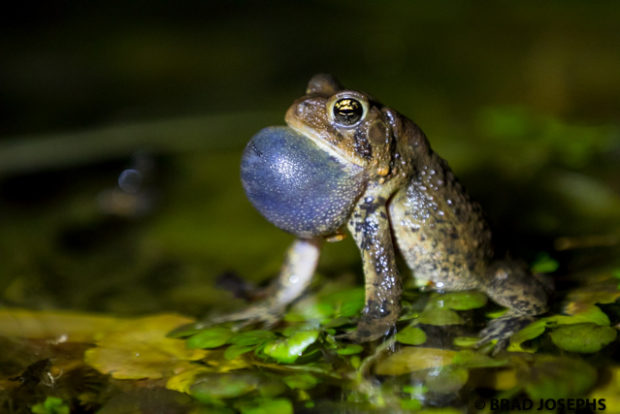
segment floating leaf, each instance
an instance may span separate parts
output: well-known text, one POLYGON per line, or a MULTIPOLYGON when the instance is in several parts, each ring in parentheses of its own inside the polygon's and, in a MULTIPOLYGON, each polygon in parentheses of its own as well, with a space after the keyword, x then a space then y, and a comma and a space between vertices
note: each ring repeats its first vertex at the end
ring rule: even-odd
POLYGON ((442 301, 445 307, 455 310, 468 310, 483 307, 487 302, 487 296, 481 292, 477 291, 463 291, 461 292, 452 292, 440 295, 438 300, 442 301))
POLYGON ((603 304, 607 304, 615 302, 620 296, 620 289, 618 289, 618 281, 607 272, 600 275, 583 275, 583 279, 588 278, 588 284, 581 285, 569 292, 566 297, 567 306, 582 307, 586 305, 603 304))
POLYGON ((269 381, 263 382, 260 386, 259 390, 258 390, 261 397, 273 398, 287 391, 286 385, 281 381, 272 377, 269 381))
POLYGON ((431 370, 425 377, 425 384, 431 392, 443 394, 453 394, 457 392, 467 383, 469 376, 468 370, 464 368, 451 366, 447 366, 431 370))
POLYGON ((170 390, 176 391, 188 394, 191 392, 191 388, 194 384, 196 380, 196 377, 209 373, 209 371, 204 365, 194 364, 189 368, 176 375, 172 376, 166 383, 166 388, 170 390))
MULTIPOLYGON (((537 336, 543 332, 542 325, 546 327, 550 325, 571 325, 587 323, 593 323, 600 326, 605 327, 610 325, 609 317, 596 305, 580 303, 570 303, 565 306, 565 311, 571 315, 553 315, 539 320, 531 324, 515 335, 511 339, 511 344, 508 349, 512 351, 524 351, 520 346, 520 341, 529 335, 533 335, 537 336)), ((532 339, 531 337, 524 340, 532 339)))
POLYGON ((162 315, 139 318, 118 322, 115 330, 103 335, 97 342, 97 346, 86 351, 85 356, 85 362, 104 374, 109 374, 118 379, 139 379, 146 378, 155 379, 167 377, 194 368, 190 361, 202 359, 207 355, 206 351, 187 349, 184 341, 166 337, 167 333, 175 327, 190 321, 186 318, 175 315, 162 315))
POLYGON ((279 332, 285 337, 289 337, 297 333, 302 332, 316 330, 316 325, 312 322, 308 322, 310 323, 302 324, 293 324, 285 327, 279 332))
POLYGON ((294 389, 306 390, 312 388, 318 384, 318 379, 312 375, 307 373, 299 373, 301 374, 290 375, 283 378, 283 380, 289 388, 294 389))
POLYGON ((343 317, 357 316, 364 306, 364 287, 356 287, 354 288, 348 289, 330 294, 325 296, 322 301, 329 304, 334 307, 334 317, 338 318, 343 317))
POLYGON ((239 407, 241 414, 293 414, 293 407, 291 403, 288 399, 281 398, 275 399, 266 399, 258 399, 252 402, 240 404, 239 407))
POLYGON ((340 355, 352 355, 357 354, 362 352, 364 348, 361 345, 357 344, 349 344, 339 349, 337 349, 336 353, 340 355))
POLYGON ((541 253, 535 259, 531 266, 531 271, 534 273, 550 273, 554 272, 558 269, 559 265, 557 261, 550 257, 548 253, 541 253))
POLYGON ((224 356, 227 360, 231 360, 235 359, 240 356, 255 349, 257 345, 232 345, 228 347, 224 352, 224 356))
POLYGON ((409 411, 416 411, 421 409, 422 408, 422 404, 420 400, 414 399, 401 399, 400 401, 400 405, 401 409, 409 411))
POLYGON ((338 317, 336 318, 329 320, 331 321, 326 321, 323 325, 323 329, 336 328, 341 327, 345 325, 353 325, 355 322, 354 318, 350 317, 338 317))
POLYGON ((490 319, 496 319, 501 317, 505 315, 508 311, 508 309, 507 308, 503 308, 498 310, 490 311, 485 313, 485 316, 490 319))
POLYGON ((227 374, 209 374, 201 376, 190 388, 191 395, 202 403, 211 404, 220 404, 222 399, 236 398, 249 393, 257 389, 262 381, 260 375, 249 373, 229 373, 227 374))
POLYGON ((547 326, 547 322, 544 318, 531 323, 525 327, 514 334, 510 339, 510 343, 508 347, 508 351, 519 352, 525 352, 528 350, 521 347, 521 344, 525 342, 533 339, 543 334, 547 326))
POLYGON ((403 392, 409 394, 412 398, 415 397, 420 397, 427 393, 428 391, 428 387, 422 383, 414 385, 408 384, 407 384, 403 386, 403 392))
MULTIPOLYGON (((119 324, 123 323, 129 319, 87 314, 56 311, 47 311, 43 312, 26 310, 0 309, 0 335, 10 337, 18 337, 34 339, 53 339, 62 337, 65 341, 80 342, 93 342, 97 336, 102 335, 109 331, 117 329, 119 324)), ((186 318, 182 320, 186 323, 190 320, 186 318)))
POLYGON ((289 322, 318 321, 329 324, 331 320, 338 319, 346 323, 346 318, 357 316, 363 307, 364 303, 364 289, 361 287, 355 287, 310 297, 298 302, 291 311, 285 315, 285 320, 289 322))
POLYGON ((450 364, 456 354, 456 351, 434 348, 409 347, 405 347, 376 364, 375 369, 376 374, 381 375, 401 375, 406 373, 445 366, 450 364))
POLYGON ((586 305, 574 303, 568 303, 565 307, 564 311, 571 316, 558 315, 548 318, 548 319, 560 325, 584 323, 590 322, 602 326, 609 326, 610 322, 609 318, 597 305, 586 305))
POLYGON ((462 324, 464 323, 463 319, 455 312, 449 309, 443 308, 431 308, 425 310, 418 319, 418 322, 423 324, 439 326, 462 324))
POLYGON ((69 414, 70 411, 68 406, 64 402, 61 398, 50 396, 48 396, 44 402, 35 404, 31 410, 33 414, 69 414))
POLYGON ((276 337, 275 333, 265 330, 253 330, 249 331, 243 332, 237 334, 230 338, 229 342, 232 344, 237 345, 245 346, 250 345, 256 345, 261 344, 276 337))
POLYGON ((396 334, 396 340, 401 343, 411 345, 419 345, 425 343, 427 339, 426 334, 423 330, 418 327, 414 326, 407 326, 396 334))
POLYGON ((224 357, 229 360, 234 359, 243 354, 253 350, 267 342, 276 338, 276 334, 270 331, 264 330, 250 330, 252 331, 241 332, 229 338, 228 342, 232 344, 224 351, 224 357))
POLYGON ((306 300, 301 301, 290 311, 285 315, 284 320, 288 322, 300 322, 316 320, 321 321, 328 319, 334 312, 334 308, 332 304, 326 303, 317 303, 315 297, 311 297, 306 300))
POLYGON ((315 330, 310 330, 308 331, 299 331, 292 333, 289 337, 281 339, 269 341, 263 349, 263 352, 277 361, 283 363, 294 363, 306 348, 315 342, 318 337, 319 332, 315 330))
POLYGON ((206 328, 202 322, 197 322, 199 323, 195 323, 185 324, 177 327, 168 333, 167 336, 171 338, 185 338, 193 335, 206 328))
POLYGON ((455 337, 453 341, 454 346, 456 346, 464 348, 471 348, 477 345, 481 338, 477 337, 465 336, 458 336, 460 337, 455 337))
POLYGON ((200 331, 186 340, 186 344, 188 349, 206 349, 219 347, 227 343, 234 333, 229 328, 219 327, 212 327, 200 331))
POLYGON ((502 359, 495 359, 487 355, 470 350, 457 351, 452 363, 455 365, 468 368, 492 368, 501 367, 507 365, 509 361, 502 359))
POLYGON ((606 326, 601 326, 591 323, 566 325, 553 329, 550 335, 554 344, 560 348, 570 352, 589 353, 597 352, 603 347, 615 340, 617 334, 616 329, 606 326))
POLYGON ((596 370, 583 360, 564 357, 556 357, 549 355, 535 355, 534 363, 525 368, 519 369, 517 375, 518 383, 523 385, 529 396, 533 399, 539 399, 543 398, 550 399, 569 398, 576 395, 582 395, 594 385, 597 377, 596 370))

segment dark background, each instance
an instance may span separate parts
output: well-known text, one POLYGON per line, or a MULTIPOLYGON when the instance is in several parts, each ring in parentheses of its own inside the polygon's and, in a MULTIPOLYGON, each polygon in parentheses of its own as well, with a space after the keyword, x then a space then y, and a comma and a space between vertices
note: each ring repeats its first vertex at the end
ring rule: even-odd
POLYGON ((179 4, 160 1, 91 3, 62 1, 31 3, 3 14, 2 57, 0 84, 3 104, 1 129, 3 135, 66 130, 97 126, 121 120, 150 119, 166 116, 263 108, 278 110, 299 93, 308 77, 318 71, 332 71, 346 83, 371 91, 409 115, 443 110, 446 122, 467 120, 478 106, 498 104, 525 105, 536 111, 595 122, 617 118, 620 88, 620 56, 617 52, 620 38, 617 28, 620 12, 613 2, 550 1, 543 4, 532 2, 491 2, 480 4, 465 2, 315 2, 190 1, 179 4))

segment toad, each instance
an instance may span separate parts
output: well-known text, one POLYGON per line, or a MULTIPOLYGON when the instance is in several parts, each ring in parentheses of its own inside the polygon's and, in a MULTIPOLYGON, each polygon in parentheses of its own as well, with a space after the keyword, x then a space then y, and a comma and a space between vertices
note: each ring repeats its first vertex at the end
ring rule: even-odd
POLYGON ((418 286, 443 292, 478 289, 509 311, 481 332, 481 344, 496 338, 503 341, 533 316, 546 312, 547 295, 543 285, 523 268, 509 262, 494 259, 491 244, 491 234, 478 205, 472 201, 445 161, 433 151, 424 133, 413 121, 361 91, 345 89, 330 75, 318 74, 309 81, 305 95, 295 101, 285 114, 287 126, 265 128, 253 137, 243 153, 241 169, 242 184, 250 201, 267 220, 297 237, 287 253, 282 269, 266 300, 241 312, 218 319, 276 322, 288 304, 300 296, 311 280, 317 264, 322 242, 342 239, 346 229, 351 234, 361 254, 365 284, 365 304, 356 329, 347 335, 348 339, 360 342, 375 340, 390 332, 400 315, 401 277, 395 261, 397 250, 402 254, 418 286))

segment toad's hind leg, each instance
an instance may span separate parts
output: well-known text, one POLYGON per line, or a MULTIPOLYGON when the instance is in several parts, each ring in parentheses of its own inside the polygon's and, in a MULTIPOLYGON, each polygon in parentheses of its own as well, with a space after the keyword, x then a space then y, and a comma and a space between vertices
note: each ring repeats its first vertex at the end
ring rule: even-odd
POLYGON ((534 316, 544 313, 547 309, 548 296, 546 286, 528 272, 525 266, 518 263, 506 261, 499 261, 490 265, 486 274, 486 281, 483 285, 484 292, 495 302, 510 309, 507 313, 499 318, 492 320, 480 334, 481 339, 478 344, 481 345, 492 340, 497 340, 496 350, 504 348, 510 336, 534 320, 534 316))
POLYGON ((537 315, 545 312, 547 308, 547 294, 544 285, 537 279, 520 263, 505 261, 500 261, 492 264, 487 271, 487 277, 484 289, 488 296, 495 302, 510 309, 513 314, 518 315, 537 315))
POLYGON ((287 251, 285 260, 278 277, 267 289, 266 299, 239 312, 210 318, 210 322, 217 323, 232 321, 244 321, 248 323, 261 322, 268 326, 277 323, 281 318, 287 306, 300 296, 310 283, 318 262, 320 251, 321 241, 312 239, 297 239, 287 251))

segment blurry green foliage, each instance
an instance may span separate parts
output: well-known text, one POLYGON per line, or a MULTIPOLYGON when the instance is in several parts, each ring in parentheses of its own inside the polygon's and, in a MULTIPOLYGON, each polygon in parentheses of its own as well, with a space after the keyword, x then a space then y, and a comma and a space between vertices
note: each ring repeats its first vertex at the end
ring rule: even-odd
POLYGON ((219 347, 227 343, 227 342, 233 334, 230 330, 222 327, 212 327, 214 328, 205 329, 200 331, 194 335, 187 339, 187 347, 191 349, 202 348, 206 349, 219 347))
POLYGON ((293 414, 293 407, 290 401, 286 399, 281 398, 277 399, 259 399, 249 403, 240 404, 239 407, 242 414, 293 414))
POLYGON ((35 404, 32 408, 32 414, 69 414, 69 408, 66 404, 61 398, 51 396, 46 398, 45 402, 35 404))
POLYGON ((537 273, 551 273, 557 270, 560 264, 546 253, 540 253, 536 258, 534 262, 531 266, 531 271, 536 274, 537 273))
POLYGON ((313 344, 317 339, 319 332, 312 330, 302 330, 300 331, 294 332, 286 338, 273 340, 266 343, 262 351, 269 356, 281 363, 293 363, 298 359, 307 347, 313 344))
POLYGON ((414 345, 420 345, 426 342, 427 338, 425 332, 421 329, 417 327, 413 326, 408 326, 398 332, 395 337, 397 341, 403 344, 414 345))
POLYGON ((561 326, 553 330, 550 334, 551 339, 556 346, 567 351, 583 353, 594 353, 599 351, 603 347, 607 345, 616 339, 617 333, 615 328, 607 326, 601 326, 590 323, 584 324, 574 324, 561 326))

